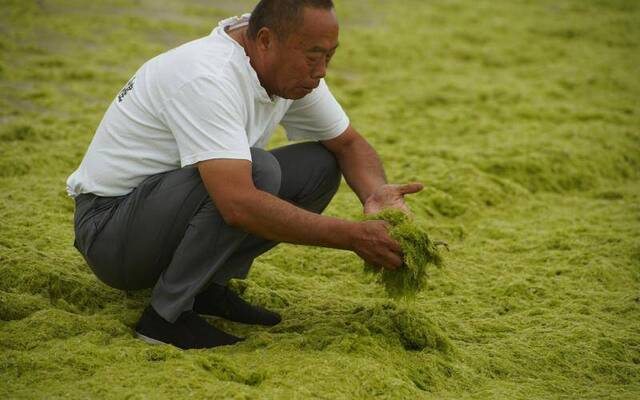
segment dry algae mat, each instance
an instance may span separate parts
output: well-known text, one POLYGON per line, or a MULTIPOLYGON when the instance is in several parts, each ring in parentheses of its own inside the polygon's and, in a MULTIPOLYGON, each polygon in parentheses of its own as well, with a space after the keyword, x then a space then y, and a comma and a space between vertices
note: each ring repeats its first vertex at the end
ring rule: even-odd
MULTIPOLYGON (((640 2, 617 0, 373 1, 337 0, 342 42, 326 79, 353 122, 381 154, 391 182, 422 181, 426 189, 408 200, 417 220, 430 238, 448 242, 443 269, 427 268, 428 275, 414 297, 394 299, 353 253, 283 244, 256 260, 248 279, 233 284, 244 298, 283 313, 283 323, 269 329, 213 320, 213 324, 248 339, 235 347, 183 351, 167 346, 150 346, 134 338, 131 330, 148 300, 149 291, 127 293, 111 289, 97 281, 72 245, 73 202, 64 193, 65 178, 77 167, 108 104, 143 61, 180 44, 208 34, 220 19, 249 11, 252 1, 163 1, 0 0, 0 398, 129 398, 522 399, 640 399, 640 17, 640 2)), ((326 214, 357 220, 363 209, 344 183, 326 214)), ((270 146, 286 142, 279 129, 270 146)))

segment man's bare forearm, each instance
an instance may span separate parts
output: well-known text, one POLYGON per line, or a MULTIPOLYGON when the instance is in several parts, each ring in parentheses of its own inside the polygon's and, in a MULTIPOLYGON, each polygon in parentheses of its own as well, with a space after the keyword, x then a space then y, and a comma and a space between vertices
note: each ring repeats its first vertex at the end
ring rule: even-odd
POLYGON ((266 192, 255 189, 246 195, 235 206, 231 216, 226 217, 228 223, 246 231, 269 240, 280 242, 328 247, 349 250, 353 250, 353 241, 358 229, 359 223, 316 214, 295 206, 266 192))
POLYGON ((359 198, 363 205, 365 202, 374 191, 387 182, 382 162, 374 148, 363 138, 359 138, 348 144, 340 153, 336 154, 339 164, 346 181, 359 198))
POLYGON ((198 163, 198 169, 211 198, 224 219, 228 224, 263 238, 274 241, 328 247, 353 251, 370 264, 394 268, 402 264, 400 244, 389 236, 387 224, 382 221, 370 221, 354 222, 316 214, 295 206, 277 197, 256 188, 252 180, 252 165, 247 160, 215 159, 198 163))
POLYGON ((388 208, 395 208, 412 215, 404 200, 405 195, 418 192, 423 189, 423 185, 417 182, 405 184, 387 184, 386 178, 383 166, 379 156, 373 147, 350 125, 345 132, 335 138, 322 142, 337 158, 344 176, 350 186, 358 196, 363 205, 364 214, 374 214, 388 208))

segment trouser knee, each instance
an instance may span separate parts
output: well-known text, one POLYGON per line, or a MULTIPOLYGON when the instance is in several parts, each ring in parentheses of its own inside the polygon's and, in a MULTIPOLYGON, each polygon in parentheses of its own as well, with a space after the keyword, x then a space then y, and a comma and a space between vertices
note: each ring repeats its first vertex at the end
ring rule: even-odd
POLYGON ((340 167, 334 154, 328 150, 325 146, 319 143, 316 143, 318 149, 317 152, 317 159, 325 173, 323 184, 327 191, 335 194, 340 185, 342 176, 340 167))
POLYGON ((325 146, 317 142, 305 143, 309 152, 309 156, 312 160, 314 166, 309 177, 309 182, 312 184, 305 187, 296 202, 305 209, 318 213, 322 213, 336 193, 340 185, 341 179, 341 171, 336 158, 325 146))
POLYGON ((278 161, 271 153, 259 148, 251 148, 252 166, 252 176, 254 184, 258 189, 277 195, 281 185, 282 175, 280 165, 278 161))

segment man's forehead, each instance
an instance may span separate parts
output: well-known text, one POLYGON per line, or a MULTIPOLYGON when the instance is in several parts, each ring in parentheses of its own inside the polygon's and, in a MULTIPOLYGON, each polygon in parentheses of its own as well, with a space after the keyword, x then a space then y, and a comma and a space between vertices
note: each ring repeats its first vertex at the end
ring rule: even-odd
POLYGON ((316 9, 308 7, 304 11, 302 22, 296 31, 292 33, 290 38, 296 47, 301 47, 306 51, 331 51, 338 47, 338 36, 339 28, 337 19, 333 10, 316 9))

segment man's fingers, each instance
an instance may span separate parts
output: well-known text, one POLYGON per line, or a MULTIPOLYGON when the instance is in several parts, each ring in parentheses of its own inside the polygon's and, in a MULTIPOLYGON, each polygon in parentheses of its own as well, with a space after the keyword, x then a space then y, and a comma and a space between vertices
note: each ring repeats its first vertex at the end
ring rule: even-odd
POLYGON ((402 248, 400 244, 400 243, 395 240, 391 240, 389 243, 389 249, 393 252, 397 254, 402 254, 402 248))
POLYGON ((408 194, 415 193, 420 191, 423 190, 424 186, 420 183, 411 183, 407 184, 404 184, 398 185, 397 189, 399 193, 403 195, 408 194))
POLYGON ((387 268, 390 269, 394 269, 394 270, 402 266, 403 260, 398 254, 394 253, 389 253, 387 258, 388 260, 387 268))

